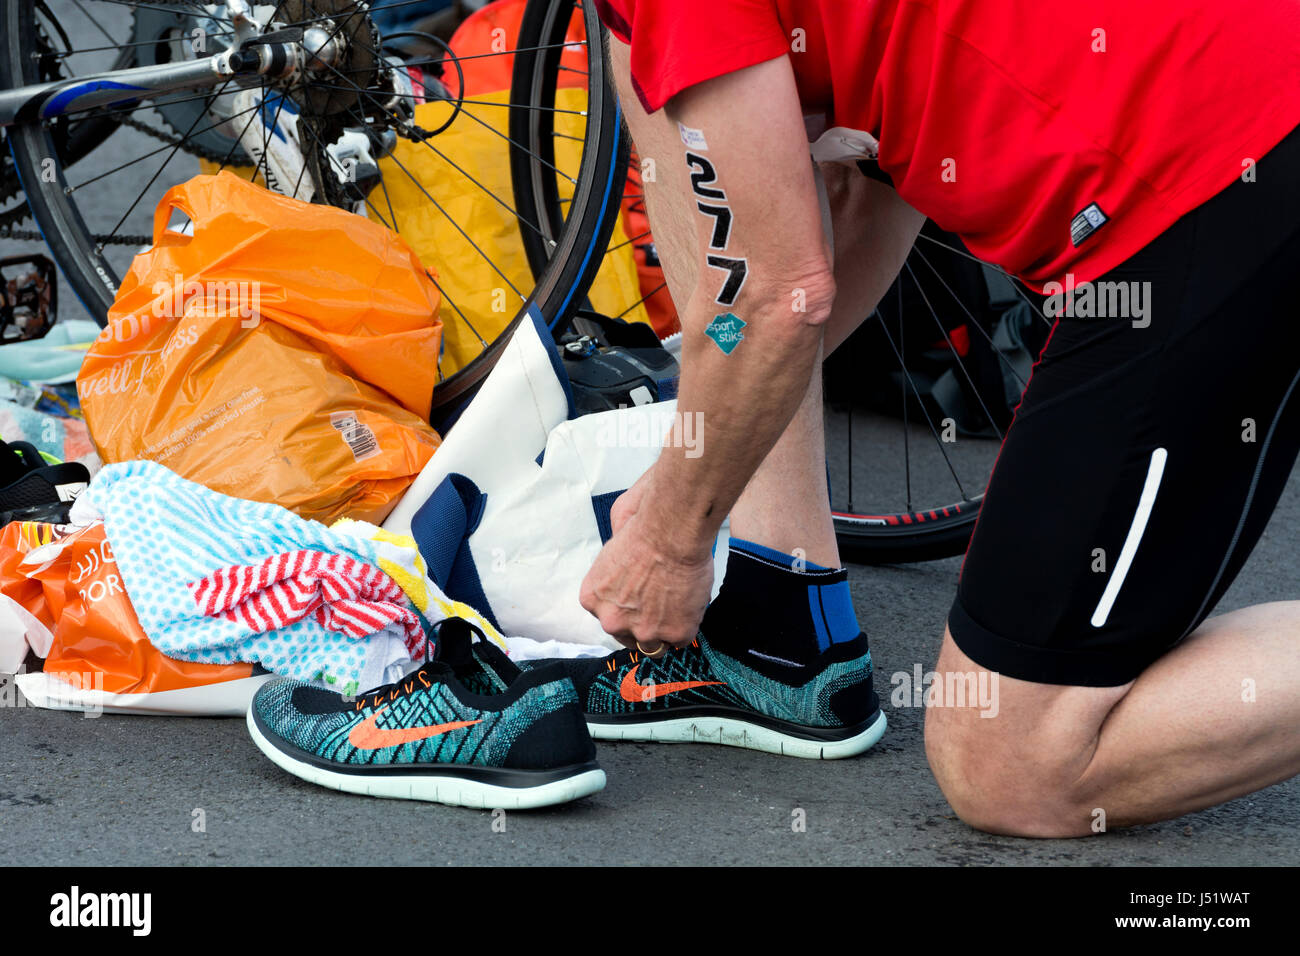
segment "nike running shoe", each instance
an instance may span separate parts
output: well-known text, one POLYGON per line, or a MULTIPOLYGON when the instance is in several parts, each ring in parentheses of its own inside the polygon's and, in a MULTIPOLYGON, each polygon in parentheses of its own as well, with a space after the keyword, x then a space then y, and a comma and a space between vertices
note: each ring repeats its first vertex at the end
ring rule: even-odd
POLYGON ((486 641, 471 645, 466 633, 445 623, 438 633, 438 657, 398 682, 350 699, 301 681, 278 679, 267 683, 257 693, 246 719, 254 743, 280 768, 307 781, 346 792, 372 796, 424 800, 471 807, 527 809, 571 801, 603 789, 606 779, 595 758, 595 750, 573 685, 558 668, 541 668, 522 673, 496 648, 486 641))
POLYGON ((578 689, 592 736, 597 740, 714 743, 797 757, 831 759, 858 755, 879 741, 887 726, 872 684, 872 664, 865 636, 829 647, 809 668, 783 668, 784 662, 762 655, 747 663, 716 650, 701 633, 694 642, 653 659, 633 650, 618 651, 605 658, 585 658, 559 662, 578 689), (792 684, 782 670, 798 674, 800 681, 792 684))

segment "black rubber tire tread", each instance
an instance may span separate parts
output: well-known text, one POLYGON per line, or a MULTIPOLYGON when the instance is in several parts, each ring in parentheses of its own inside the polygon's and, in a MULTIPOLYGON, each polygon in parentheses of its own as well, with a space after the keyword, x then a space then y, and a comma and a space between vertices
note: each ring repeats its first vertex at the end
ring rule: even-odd
POLYGON ((964 554, 980 512, 977 506, 962 514, 920 524, 881 526, 864 526, 835 517, 834 526, 838 546, 842 560, 866 565, 907 563, 940 559, 964 554))
MULTIPOLYGON (((94 241, 75 205, 69 201, 65 192, 68 185, 61 164, 54 163, 55 183, 42 183, 43 161, 58 155, 52 136, 41 123, 26 123, 9 127, 7 139, 29 208, 65 278, 92 317, 102 326, 106 324, 108 310, 117 294, 118 278, 105 258, 96 250, 94 241)), ((38 62, 26 53, 36 48, 36 9, 33 3, 22 0, 3 0, 0 8, 0 86, 10 88, 38 82, 38 62)))

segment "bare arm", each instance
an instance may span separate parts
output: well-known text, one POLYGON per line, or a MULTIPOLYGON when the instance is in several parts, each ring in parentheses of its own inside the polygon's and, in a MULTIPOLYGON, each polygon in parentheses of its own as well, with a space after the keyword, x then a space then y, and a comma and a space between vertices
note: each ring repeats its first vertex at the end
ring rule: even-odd
POLYGON ((702 414, 704 455, 689 459, 681 448, 666 448, 654 472, 654 488, 672 499, 678 548, 684 553, 707 546, 746 483, 788 424, 811 378, 834 297, 834 286, 799 103, 789 62, 783 57, 693 88, 673 99, 668 108, 670 119, 702 132, 709 149, 696 151, 684 146, 682 160, 706 159, 717 179, 709 184, 695 164, 695 200, 714 212, 698 214, 698 282, 682 316, 684 359, 678 409, 702 414), (705 332, 712 325, 740 325, 724 317, 736 316, 744 325, 729 353, 705 332), (731 299, 732 272, 715 265, 721 260, 742 264, 744 279, 738 295, 731 299), (719 230, 718 221, 730 213, 730 230, 719 230), (727 232, 724 249, 715 248, 721 231, 727 232))
POLYGON ((615 516, 616 530, 584 584, 583 603, 611 634, 676 642, 692 639, 707 600, 711 575, 710 546, 719 526, 796 411, 811 379, 834 298, 834 286, 799 102, 789 61, 782 57, 690 88, 668 103, 668 116, 700 134, 657 162, 678 162, 688 167, 696 218, 696 283, 682 313, 684 336, 683 376, 677 404, 682 415, 699 414, 703 429, 698 458, 672 443, 615 516))

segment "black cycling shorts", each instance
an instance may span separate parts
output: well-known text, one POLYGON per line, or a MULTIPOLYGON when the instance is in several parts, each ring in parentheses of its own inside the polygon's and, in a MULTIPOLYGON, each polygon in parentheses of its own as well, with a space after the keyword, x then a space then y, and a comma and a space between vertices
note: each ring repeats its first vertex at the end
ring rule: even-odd
POLYGON ((964 564, 948 626, 958 646, 979 665, 1018 679, 1055 684, 1111 687, 1127 683, 1198 626, 1218 602, 1252 551, 1280 497, 1300 445, 1300 128, 1256 163, 1254 182, 1239 181, 1179 221, 1139 253, 1095 283, 1093 311, 1108 310, 1110 317, 1060 317, 1042 353, 1001 450, 964 564), (1125 316, 1118 291, 1122 282, 1129 293, 1146 291, 1146 317, 1137 315, 1133 298, 1125 316))

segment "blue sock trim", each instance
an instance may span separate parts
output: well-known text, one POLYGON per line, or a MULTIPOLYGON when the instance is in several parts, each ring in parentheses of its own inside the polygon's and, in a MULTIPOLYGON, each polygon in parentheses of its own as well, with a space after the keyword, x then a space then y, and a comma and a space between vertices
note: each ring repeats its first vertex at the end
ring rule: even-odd
POLYGON ((824 651, 833 644, 851 641, 857 637, 861 631, 855 613, 847 580, 822 586, 809 585, 807 589, 809 609, 820 650, 824 651))
POLYGON ((830 646, 831 640, 821 607, 819 592, 820 588, 816 585, 809 585, 807 588, 810 616, 814 625, 819 651, 824 651, 830 646))
POLYGON ((854 608, 847 580, 819 587, 822 609, 832 644, 852 641, 862 632, 854 608))
MULTIPOLYGON (((732 536, 729 543, 732 549, 742 551, 753 556, 781 564, 787 568, 793 570, 796 558, 791 555, 760 544, 732 536)), ((807 571, 821 572, 833 570, 805 560, 804 565, 807 571)))

